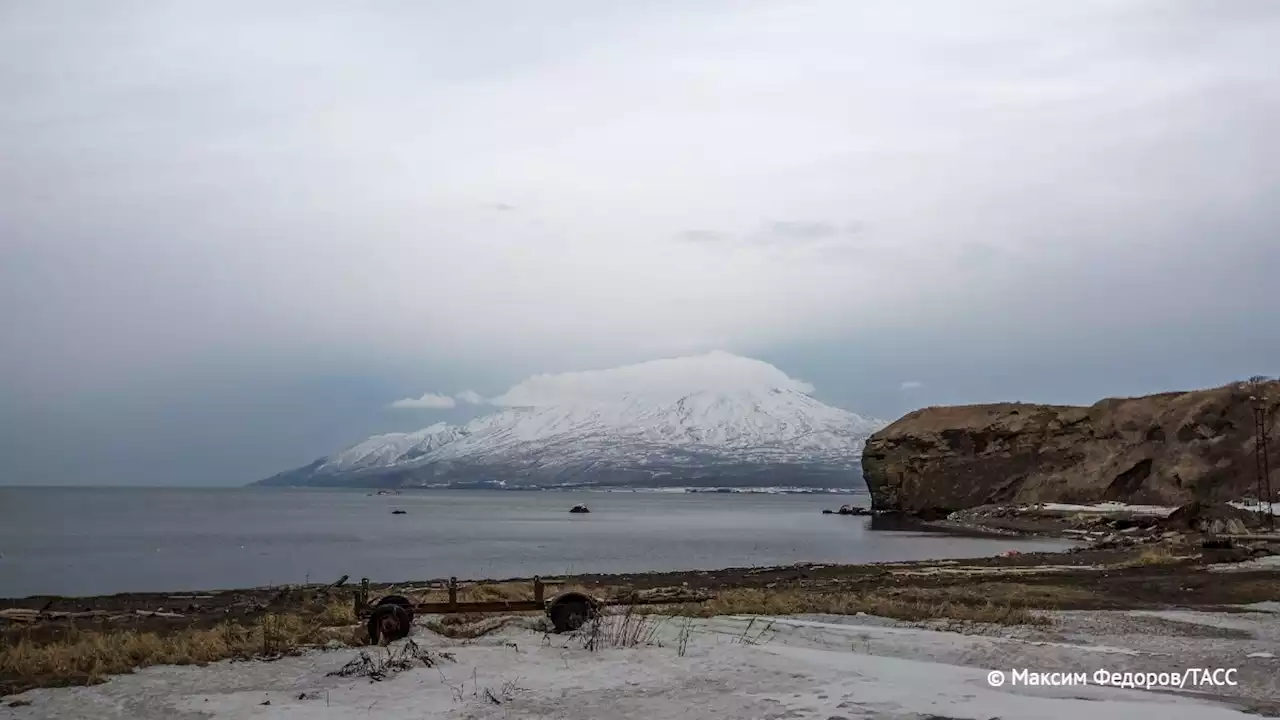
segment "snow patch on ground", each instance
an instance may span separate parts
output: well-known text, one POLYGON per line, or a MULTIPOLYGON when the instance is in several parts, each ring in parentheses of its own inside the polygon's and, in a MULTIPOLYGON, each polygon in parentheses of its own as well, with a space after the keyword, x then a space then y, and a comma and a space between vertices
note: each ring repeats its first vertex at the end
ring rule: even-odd
POLYGON ((21 719, 88 718, 144 720, 212 718, 309 719, 376 717, 385 720, 436 718, 559 718, 563 720, 741 718, 977 718, 1088 718, 1106 720, 1148 716, 1181 720, 1240 720, 1251 717, 1235 706, 1190 693, 1173 694, 1092 686, 1056 687, 990 686, 988 671, 1022 668, 1044 672, 1160 672, 1175 668, 1239 664, 1238 700, 1280 698, 1269 653, 1257 645, 1275 647, 1276 631, 1265 612, 1235 615, 1253 623, 1253 632, 1189 643, 1185 637, 1160 637, 1150 629, 1161 619, 1121 613, 1060 613, 1055 629, 1001 629, 1027 637, 969 635, 921 629, 868 616, 721 617, 706 619, 658 618, 648 646, 586 651, 580 639, 544 635, 514 626, 471 642, 450 641, 419 628, 415 641, 434 650, 453 652, 457 662, 403 671, 380 682, 327 676, 359 653, 354 649, 314 653, 272 662, 224 662, 205 667, 155 667, 92 687, 39 690, 22 695, 33 704, 5 711, 21 719))
POLYGON ((1207 569, 1211 572, 1239 572, 1269 570, 1280 570, 1280 555, 1275 556, 1266 556, 1236 563, 1221 563, 1208 565, 1207 569))
POLYGON ((1085 513, 1126 513, 1161 516, 1166 517, 1176 510, 1176 507, 1149 505, 1134 505, 1117 502, 1104 502, 1090 505, 1084 505, 1061 503, 1041 503, 1034 506, 1039 509, 1062 512, 1085 513))
POLYGON ((1269 512, 1273 515, 1280 515, 1280 507, 1273 503, 1263 503, 1239 501, 1227 503, 1234 507, 1248 511, 1258 513, 1265 513, 1269 512))
POLYGON ((1136 617, 1152 617, 1177 622, 1216 628, 1239 630, 1251 630, 1257 622, 1246 617, 1239 618, 1220 613, 1170 610, 1171 611, 1130 611, 1129 615, 1136 617))

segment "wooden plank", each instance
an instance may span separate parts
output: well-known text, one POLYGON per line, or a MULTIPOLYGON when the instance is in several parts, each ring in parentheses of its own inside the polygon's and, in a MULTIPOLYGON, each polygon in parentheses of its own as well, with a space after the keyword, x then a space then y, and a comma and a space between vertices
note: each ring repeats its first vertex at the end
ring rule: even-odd
MULTIPOLYGON (((526 600, 458 602, 454 603, 446 602, 420 603, 413 606, 414 614, 488 613, 493 612, 510 612, 539 611, 545 609, 545 602, 530 599, 526 600)), ((629 605, 679 604, 697 602, 704 602, 710 598, 703 596, 684 596, 666 597, 656 596, 654 597, 622 598, 604 599, 601 604, 608 606, 629 605)))
POLYGON ((492 601, 451 603, 447 602, 421 603, 413 605, 414 614, 431 614, 503 612, 536 611, 544 609, 544 604, 531 600, 518 600, 514 601, 492 601))
POLYGON ((642 596, 633 598, 614 598, 602 600, 602 604, 611 606, 630 605, 646 605, 700 603, 712 599, 706 596, 654 596, 648 597, 642 596))

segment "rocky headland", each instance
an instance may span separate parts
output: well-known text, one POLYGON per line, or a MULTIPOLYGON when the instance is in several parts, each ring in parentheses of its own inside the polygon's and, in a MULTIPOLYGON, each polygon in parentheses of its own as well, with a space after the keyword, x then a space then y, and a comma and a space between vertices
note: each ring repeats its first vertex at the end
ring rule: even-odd
MULTIPOLYGON (((1280 428, 1275 419, 1280 400, 1280 382, 1240 383, 1211 389, 1128 398, 1105 399, 1087 407, 1012 403, 926 408, 911 413, 870 436, 862 457, 862 468, 876 511, 936 517, 981 506, 1050 503, 1088 504, 1106 502, 1179 507, 1191 502, 1222 503, 1257 498, 1254 396, 1265 397, 1267 445, 1273 453, 1280 448, 1280 428)), ((1280 491, 1280 461, 1271 463, 1271 490, 1280 491)))

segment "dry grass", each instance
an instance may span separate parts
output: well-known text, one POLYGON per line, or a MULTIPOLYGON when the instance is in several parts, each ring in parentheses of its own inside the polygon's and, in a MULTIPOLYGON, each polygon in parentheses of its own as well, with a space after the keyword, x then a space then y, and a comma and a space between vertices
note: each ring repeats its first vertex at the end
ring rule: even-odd
MULTIPOLYGON (((618 646, 620 640, 651 629, 639 620, 640 615, 673 615, 691 617, 709 617, 719 615, 782 615, 808 613, 837 614, 862 613, 910 621, 947 619, 952 621, 1009 625, 1046 625, 1052 621, 1036 610, 1053 610, 1094 600, 1093 592, 1083 588, 1054 585, 1032 585, 1008 582, 986 582, 933 587, 884 588, 867 591, 792 588, 788 589, 731 589, 722 591, 708 602, 677 605, 628 606, 624 612, 604 615, 594 629, 601 644, 607 647, 618 646)), ((510 617, 469 613, 429 619, 424 624, 428 629, 449 638, 472 638, 484 635, 502 626, 510 617)))
POLYGON ((653 644, 656 635, 666 618, 658 619, 651 615, 638 612, 639 606, 627 606, 623 613, 597 615, 572 634, 572 638, 580 642, 583 648, 590 651, 613 648, 628 648, 653 644))
POLYGON ((657 612, 699 617, 734 614, 780 615, 808 613, 837 614, 863 613, 909 621, 944 619, 967 622, 1012 625, 1045 625, 1052 621, 1034 611, 1055 609, 1063 603, 1076 600, 1088 591, 1057 587, 1040 588, 1009 583, 988 584, 926 588, 881 589, 859 592, 797 589, 781 590, 737 589, 724 591, 707 603, 647 608, 644 612, 657 612))
MULTIPOLYGON (((157 664, 200 664, 226 659, 276 656, 335 640, 352 646, 365 643, 364 630, 356 617, 349 595, 312 597, 288 613, 208 627, 186 627, 154 631, 141 631, 98 625, 90 629, 75 627, 36 639, 29 635, 11 633, 0 645, 0 694, 41 686, 92 683, 109 675, 157 664)), ((998 582, 970 583, 947 586, 885 588, 866 590, 820 588, 727 589, 708 602, 678 606, 636 606, 621 615, 605 616, 595 628, 597 643, 604 646, 644 643, 654 628, 643 616, 657 613, 699 617, 729 614, 865 613, 911 621, 938 619, 1012 625, 1042 625, 1049 621, 1034 611, 1090 601, 1092 594, 1086 589, 998 582)), ((511 613, 502 616, 474 614, 446 615, 425 620, 425 627, 449 638, 469 638, 484 635, 512 620, 511 613)), ((520 583, 470 585, 460 589, 460 599, 491 601, 530 598, 530 586, 520 583)), ((599 595, 611 595, 604 588, 547 587, 548 599, 561 590, 580 589, 599 595)), ((428 597, 415 593, 415 600, 447 599, 443 590, 432 590, 428 597)), ((1164 561, 1170 555, 1138 556, 1143 565, 1164 561)), ((1257 596, 1275 592, 1274 587, 1258 588, 1257 596)), ((534 612, 519 615, 540 616, 534 612)))
POLYGON ((1182 556, 1175 554, 1172 547, 1164 544, 1147 546, 1139 553, 1112 566, 1119 569, 1128 568, 1176 564, 1188 560, 1192 556, 1182 556))
POLYGON ((322 645, 335 640, 347 645, 361 644, 366 639, 360 627, 332 627, 331 619, 347 619, 334 603, 319 614, 267 614, 250 624, 227 622, 211 628, 184 628, 163 633, 111 628, 80 629, 73 625, 55 637, 39 641, 23 636, 0 647, 0 694, 19 691, 31 687, 95 683, 112 674, 127 673, 137 668, 161 664, 185 665, 257 657, 279 657, 309 646, 322 645))
MULTIPOLYGON (((497 584, 483 584, 467 586, 459 589, 459 600, 483 602, 521 600, 532 599, 533 593, 531 583, 499 583, 497 584)), ((547 587, 548 595, 552 592, 553 588, 547 587)))
POLYGON ((355 613, 355 603, 351 598, 343 596, 327 599, 318 611, 311 617, 315 622, 323 626, 340 626, 353 625, 360 622, 355 613))

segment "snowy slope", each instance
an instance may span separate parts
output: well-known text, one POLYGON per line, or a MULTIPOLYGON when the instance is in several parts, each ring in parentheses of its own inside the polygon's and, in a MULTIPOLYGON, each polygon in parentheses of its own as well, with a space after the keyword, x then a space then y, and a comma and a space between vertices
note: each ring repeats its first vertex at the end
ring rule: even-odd
POLYGON ((415 432, 377 435, 304 468, 268 479, 270 484, 342 484, 423 485, 499 481, 514 484, 713 484, 717 477, 747 484, 845 484, 857 480, 859 459, 866 437, 885 424, 825 405, 806 394, 811 387, 762 362, 719 352, 701 356, 654 361, 610 370, 538 376, 516 386, 492 401, 505 409, 458 426, 439 423, 415 432))

